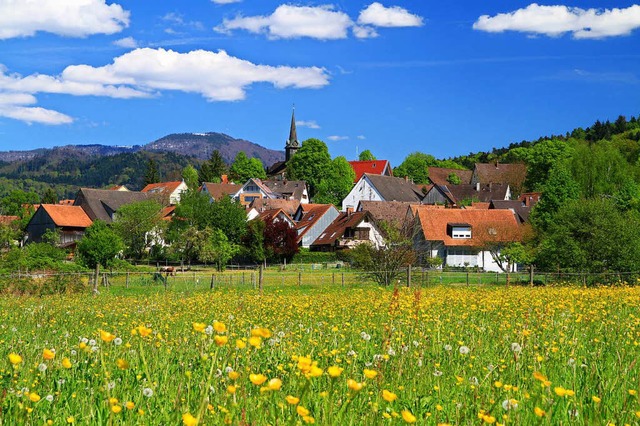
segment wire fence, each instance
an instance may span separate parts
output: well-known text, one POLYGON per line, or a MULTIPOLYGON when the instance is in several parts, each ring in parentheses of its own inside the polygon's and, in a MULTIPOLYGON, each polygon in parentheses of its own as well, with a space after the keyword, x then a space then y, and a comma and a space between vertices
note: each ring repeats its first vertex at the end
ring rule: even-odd
MULTIPOLYGON (((223 272, 203 269, 193 270, 182 270, 178 268, 162 267, 152 271, 136 272, 104 271, 98 276, 98 289, 106 287, 117 289, 137 289, 141 290, 154 288, 168 290, 243 289, 252 289, 298 287, 316 288, 361 287, 381 284, 374 278, 374 273, 345 268, 329 268, 324 265, 309 264, 265 268, 259 267, 248 267, 244 269, 228 269, 223 272)), ((447 271, 414 267, 401 269, 393 273, 387 285, 413 287, 426 287, 443 285, 460 286, 550 285, 580 285, 587 286, 622 283, 633 285, 640 283, 640 272, 610 273, 595 273, 529 272, 505 273, 466 271, 447 271)), ((67 273, 40 271, 32 271, 0 275, 0 281, 25 280, 34 282, 52 280, 83 285, 89 289, 95 282, 95 272, 67 273)))

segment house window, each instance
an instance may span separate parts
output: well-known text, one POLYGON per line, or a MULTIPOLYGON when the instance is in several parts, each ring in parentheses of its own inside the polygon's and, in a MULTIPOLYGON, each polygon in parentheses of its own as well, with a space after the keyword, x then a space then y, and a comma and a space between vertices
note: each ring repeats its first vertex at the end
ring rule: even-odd
POLYGON ((447 233, 454 239, 468 239, 472 238, 472 234, 471 225, 467 224, 447 224, 447 233))

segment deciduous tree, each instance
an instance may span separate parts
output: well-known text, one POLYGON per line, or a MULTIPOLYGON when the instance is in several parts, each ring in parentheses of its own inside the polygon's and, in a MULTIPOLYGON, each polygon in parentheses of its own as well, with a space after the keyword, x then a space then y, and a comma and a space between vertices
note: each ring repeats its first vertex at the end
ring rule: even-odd
POLYGON ((124 246, 121 238, 103 221, 96 220, 91 226, 87 228, 83 237, 77 244, 77 251, 82 263, 91 268, 95 268, 94 292, 97 292, 100 267, 101 265, 106 268, 109 267, 119 253, 123 250, 124 246))

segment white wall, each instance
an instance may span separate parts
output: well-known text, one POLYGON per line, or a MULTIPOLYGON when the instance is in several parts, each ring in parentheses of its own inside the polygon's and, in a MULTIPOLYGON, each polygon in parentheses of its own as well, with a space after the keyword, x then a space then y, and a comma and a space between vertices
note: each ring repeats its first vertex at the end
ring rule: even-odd
POLYGON ((342 202, 342 211, 346 211, 348 208, 355 210, 361 200, 371 201, 385 201, 364 175, 356 184, 351 191, 342 202))

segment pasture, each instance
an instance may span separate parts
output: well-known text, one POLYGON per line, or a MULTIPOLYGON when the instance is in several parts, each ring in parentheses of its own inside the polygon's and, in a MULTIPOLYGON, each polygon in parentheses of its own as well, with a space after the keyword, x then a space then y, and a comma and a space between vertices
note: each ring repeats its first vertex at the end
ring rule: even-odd
POLYGON ((640 287, 509 287, 489 285, 382 288, 372 285, 326 277, 298 287, 295 274, 283 285, 268 285, 259 293, 246 276, 244 285, 216 285, 210 290, 210 282, 177 282, 166 291, 162 285, 131 281, 102 289, 99 296, 84 294, 40 297, 4 297, 0 302, 0 425, 138 424, 335 425, 454 424, 637 424, 640 420, 640 287))

